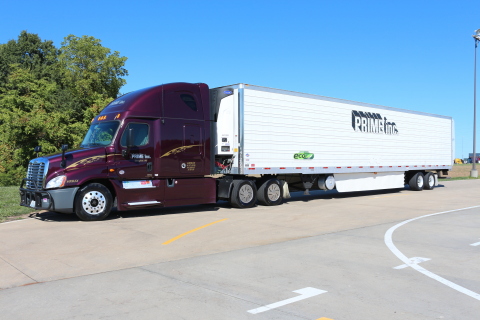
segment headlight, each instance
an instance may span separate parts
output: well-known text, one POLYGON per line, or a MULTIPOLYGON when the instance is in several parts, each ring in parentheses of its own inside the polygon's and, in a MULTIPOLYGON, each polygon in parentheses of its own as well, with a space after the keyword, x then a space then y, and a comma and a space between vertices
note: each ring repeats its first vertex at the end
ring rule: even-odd
POLYGON ((46 188, 47 189, 55 188, 59 188, 64 186, 66 181, 66 176, 62 175, 63 176, 58 176, 52 179, 47 183, 46 188))

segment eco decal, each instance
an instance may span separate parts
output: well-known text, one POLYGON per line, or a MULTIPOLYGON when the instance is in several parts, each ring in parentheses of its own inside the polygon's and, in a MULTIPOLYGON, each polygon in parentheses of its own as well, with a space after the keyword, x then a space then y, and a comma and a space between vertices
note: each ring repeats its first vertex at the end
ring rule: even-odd
POLYGON ((375 113, 367 112, 352 110, 352 128, 357 132, 361 132, 381 134, 392 135, 398 135, 399 133, 397 126, 395 122, 388 122, 386 117, 382 117, 379 113, 375 113))
POLYGON ((314 158, 314 154, 307 151, 301 151, 299 152, 294 154, 293 158, 296 159, 298 159, 309 160, 314 158))

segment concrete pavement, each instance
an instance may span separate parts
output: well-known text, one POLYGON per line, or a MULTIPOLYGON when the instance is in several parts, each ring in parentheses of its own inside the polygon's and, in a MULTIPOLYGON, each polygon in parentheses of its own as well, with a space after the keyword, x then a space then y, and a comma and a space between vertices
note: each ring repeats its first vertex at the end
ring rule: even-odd
MULTIPOLYGON (((9 314, 9 318, 23 319, 41 315, 51 319, 82 318, 152 318, 173 319, 186 318, 217 319, 258 317, 268 319, 361 319, 378 315, 377 319, 433 319, 437 316, 446 319, 468 319, 469 313, 463 309, 478 311, 479 302, 429 279, 410 268, 398 270, 392 268, 403 263, 384 245, 383 236, 390 227, 401 221, 432 213, 479 205, 478 194, 480 187, 477 181, 450 181, 432 191, 413 192, 408 190, 330 195, 297 196, 279 207, 258 207, 246 210, 231 209, 226 204, 184 207, 115 214, 108 220, 100 222, 80 222, 73 216, 43 214, 39 218, 0 225, 0 296, 0 312, 9 314), (256 315, 248 314, 247 310, 297 296, 294 290, 312 287, 329 292, 275 310, 256 315), (187 235, 167 245, 162 244, 182 233, 219 220, 224 220, 187 235)), ((480 238, 475 233, 480 224, 478 208, 464 212, 422 220, 397 230, 394 236, 400 250, 429 257, 434 270, 480 293, 480 285, 476 279, 479 247, 469 246, 465 249, 464 243, 480 238)))

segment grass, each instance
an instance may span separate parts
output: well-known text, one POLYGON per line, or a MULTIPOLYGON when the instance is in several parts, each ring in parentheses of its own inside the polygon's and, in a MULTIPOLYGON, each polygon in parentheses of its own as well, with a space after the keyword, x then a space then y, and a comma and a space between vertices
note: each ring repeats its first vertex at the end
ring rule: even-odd
POLYGON ((464 180, 476 180, 480 179, 480 177, 475 178, 471 177, 446 177, 444 178, 440 178, 441 181, 447 181, 464 180))
POLYGON ((9 220, 14 220, 14 217, 18 217, 35 211, 36 210, 25 207, 19 205, 20 201, 19 188, 18 186, 14 186, 10 187, 0 187, 0 223, 9 220))

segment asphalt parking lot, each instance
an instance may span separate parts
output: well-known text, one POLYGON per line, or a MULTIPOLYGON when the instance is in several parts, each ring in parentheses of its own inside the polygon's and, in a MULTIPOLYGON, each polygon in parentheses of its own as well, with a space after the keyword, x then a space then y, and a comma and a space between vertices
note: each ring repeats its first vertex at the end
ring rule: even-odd
POLYGON ((80 222, 74 216, 44 213, 33 219, 0 224, 0 313, 4 319, 320 319, 477 319, 480 311, 480 184, 476 180, 442 182, 436 190, 416 192, 407 190, 324 195, 319 192, 308 196, 297 195, 279 207, 257 207, 245 210, 232 209, 225 203, 209 205, 115 213, 103 222, 80 222))

